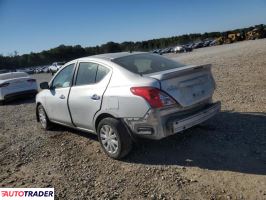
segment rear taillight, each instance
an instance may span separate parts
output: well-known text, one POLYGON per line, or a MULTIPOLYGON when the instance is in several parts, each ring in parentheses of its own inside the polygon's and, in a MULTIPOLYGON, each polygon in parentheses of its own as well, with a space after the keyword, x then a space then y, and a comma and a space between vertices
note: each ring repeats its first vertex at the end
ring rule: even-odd
POLYGON ((130 89, 133 94, 144 98, 150 105, 151 107, 156 108, 160 108, 166 106, 172 105, 176 103, 172 98, 160 90, 156 88, 150 87, 133 87, 130 89))
POLYGON ((0 84, 0 88, 6 87, 11 83, 2 83, 4 84, 0 84))
POLYGON ((35 82, 37 81, 34 79, 29 79, 26 81, 32 83, 35 82))

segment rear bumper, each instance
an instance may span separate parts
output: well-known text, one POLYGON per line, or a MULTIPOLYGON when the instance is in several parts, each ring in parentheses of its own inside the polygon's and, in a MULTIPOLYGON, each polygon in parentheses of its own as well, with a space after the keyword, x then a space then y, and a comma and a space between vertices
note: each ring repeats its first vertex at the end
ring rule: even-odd
POLYGON ((221 103, 219 102, 218 102, 192 115, 182 119, 177 119, 169 120, 167 125, 169 129, 173 133, 177 133, 184 130, 189 128, 193 126, 201 123, 212 117, 219 112, 220 112, 221 107, 221 103))
POLYGON ((130 120, 126 119, 125 121, 132 131, 135 134, 141 137, 158 140, 177 133, 187 129, 203 122, 214 116, 216 114, 221 111, 221 105, 220 101, 215 103, 212 103, 198 109, 192 111, 184 112, 179 112, 177 111, 169 113, 169 111, 150 111, 143 119, 133 120, 135 119, 130 120))

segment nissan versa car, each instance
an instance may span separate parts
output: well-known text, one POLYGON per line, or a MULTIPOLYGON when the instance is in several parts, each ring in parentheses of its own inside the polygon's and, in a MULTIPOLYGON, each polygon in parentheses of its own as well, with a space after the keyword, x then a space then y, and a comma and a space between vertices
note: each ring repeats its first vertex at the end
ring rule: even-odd
POLYGON ((130 152, 134 138, 141 137, 158 140, 177 133, 205 121, 220 111, 220 102, 213 103, 212 98, 215 87, 215 83, 211 71, 211 66, 207 65, 187 66, 161 56, 149 53, 133 52, 116 53, 105 54, 77 59, 67 63, 58 71, 49 83, 45 82, 40 84, 42 91, 36 96, 36 113, 37 119, 44 129, 49 129, 53 123, 60 124, 81 130, 90 132, 97 133, 99 141, 105 153, 112 158, 119 159, 125 156, 130 152))

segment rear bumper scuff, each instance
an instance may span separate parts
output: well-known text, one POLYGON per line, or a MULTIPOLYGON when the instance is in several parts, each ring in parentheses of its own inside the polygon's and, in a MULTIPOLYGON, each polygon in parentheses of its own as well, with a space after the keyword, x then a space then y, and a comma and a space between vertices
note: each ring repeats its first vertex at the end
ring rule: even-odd
POLYGON ((177 112, 170 112, 168 113, 164 111, 152 110, 149 111, 144 118, 132 119, 124 119, 124 120, 134 134, 141 137, 158 140, 177 133, 180 132, 205 121, 212 117, 216 114, 221 111, 221 105, 220 101, 215 103, 212 103, 198 109, 194 110, 190 112, 184 113, 176 111, 177 112))

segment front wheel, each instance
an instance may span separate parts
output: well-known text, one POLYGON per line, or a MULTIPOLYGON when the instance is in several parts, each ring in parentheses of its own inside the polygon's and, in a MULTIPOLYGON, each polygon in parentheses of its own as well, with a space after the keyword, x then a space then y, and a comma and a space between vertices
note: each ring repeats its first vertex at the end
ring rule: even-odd
POLYGON ((101 145, 105 153, 110 157, 116 159, 120 159, 124 157, 131 151, 132 147, 132 140, 129 133, 125 126, 120 120, 112 118, 106 118, 102 120, 101 120, 98 126, 97 131, 98 138, 101 145))
POLYGON ((43 129, 48 130, 51 128, 51 122, 49 120, 49 118, 48 118, 46 113, 42 105, 41 104, 37 106, 38 117, 39 121, 43 129))

